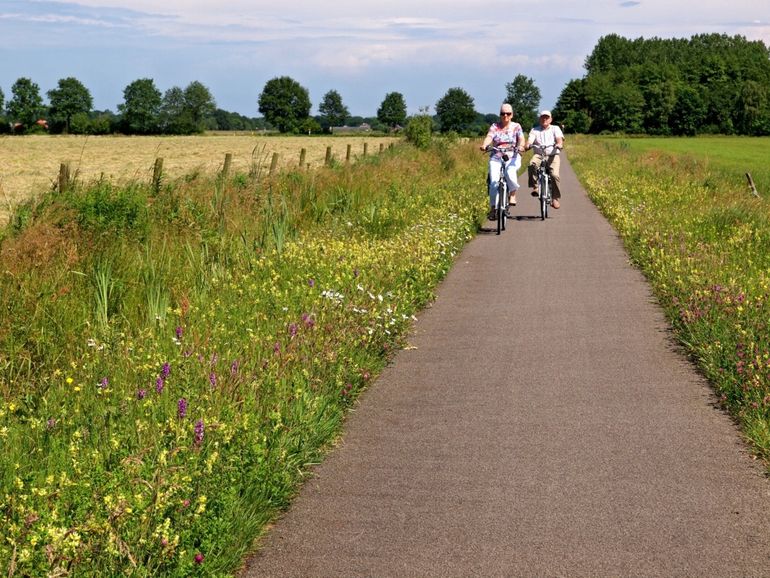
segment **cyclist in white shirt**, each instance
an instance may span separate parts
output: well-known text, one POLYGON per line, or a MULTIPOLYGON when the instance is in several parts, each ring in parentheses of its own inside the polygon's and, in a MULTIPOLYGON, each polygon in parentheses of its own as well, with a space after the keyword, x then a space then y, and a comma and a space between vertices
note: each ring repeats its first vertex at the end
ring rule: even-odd
POLYGON ((553 184, 552 197, 552 207, 557 210, 560 206, 561 193, 559 188, 560 180, 559 170, 560 164, 559 152, 563 148, 564 138, 563 132, 558 125, 552 125, 552 119, 550 111, 544 110, 540 112, 539 120, 540 124, 534 127, 529 134, 526 149, 534 148, 534 153, 528 166, 528 179, 529 185, 532 189, 532 196, 538 196, 537 170, 545 158, 553 154, 550 166, 550 172, 553 184))

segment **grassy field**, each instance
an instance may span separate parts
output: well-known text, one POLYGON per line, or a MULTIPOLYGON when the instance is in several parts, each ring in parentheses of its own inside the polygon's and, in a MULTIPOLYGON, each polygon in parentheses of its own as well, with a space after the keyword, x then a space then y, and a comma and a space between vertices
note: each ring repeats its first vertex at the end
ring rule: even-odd
POLYGON ((266 178, 246 173, 223 179, 199 173, 167 181, 157 190, 145 180, 120 187, 103 182, 45 195, 0 235, 0 462, 0 576, 228 576, 236 571, 265 524, 289 503, 310 464, 318 462, 338 431, 348 408, 384 365, 464 244, 473 236, 485 211, 486 197, 480 190, 485 166, 475 148, 441 143, 425 152, 403 144, 361 161, 321 170, 294 170, 266 178))
POLYGON ((749 190, 748 183, 745 174, 750 173, 758 190, 770 196, 770 164, 768 160, 770 153, 770 139, 764 138, 725 136, 706 136, 694 138, 656 138, 650 137, 628 138, 613 137, 600 139, 604 142, 621 142, 633 150, 655 154, 663 153, 676 155, 679 163, 690 159, 700 163, 700 168, 714 174, 719 181, 719 185, 727 191, 741 194, 749 190))
POLYGON ((570 160, 590 196, 622 236, 629 254, 650 281, 673 326, 677 337, 713 385, 720 402, 734 414, 757 453, 770 464, 770 211, 766 161, 770 156, 770 138, 619 139, 581 138, 570 138, 570 160), (742 174, 748 171, 753 173, 762 197, 757 199, 749 192, 742 174))
POLYGON ((53 187, 57 181, 60 163, 65 162, 71 163, 71 171, 84 183, 104 178, 117 183, 126 183, 133 180, 146 181, 152 177, 155 158, 164 158, 164 171, 172 178, 198 171, 211 173, 222 169, 226 152, 232 154, 232 171, 247 172, 256 166, 269 166, 274 152, 279 154, 279 165, 284 167, 298 164, 302 147, 307 150, 306 163, 313 167, 323 164, 327 147, 331 145, 334 158, 344 161, 349 143, 352 157, 363 156, 364 143, 368 143, 368 154, 379 152, 380 143, 386 146, 399 139, 391 137, 355 136, 325 137, 238 135, 217 135, 198 136, 169 136, 147 137, 101 136, 0 136, 0 224, 7 219, 9 206, 53 187))

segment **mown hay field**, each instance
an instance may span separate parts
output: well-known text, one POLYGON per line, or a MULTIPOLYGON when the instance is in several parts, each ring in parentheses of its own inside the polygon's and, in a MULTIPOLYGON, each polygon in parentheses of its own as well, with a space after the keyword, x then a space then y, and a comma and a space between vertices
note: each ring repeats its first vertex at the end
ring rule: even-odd
POLYGON ((104 178, 116 182, 151 179, 156 158, 163 158, 163 173, 172 179, 196 171, 212 172, 221 170, 226 153, 232 154, 231 172, 248 171, 254 168, 268 169, 274 152, 279 154, 278 167, 298 166, 301 148, 306 150, 305 162, 312 168, 324 164, 327 147, 331 146, 333 157, 344 162, 350 143, 352 159, 362 156, 367 142, 368 154, 377 154, 381 144, 387 146, 398 138, 360 135, 335 137, 275 136, 253 135, 217 135, 136 137, 118 136, 8 136, 0 138, 0 223, 6 222, 11 206, 56 185, 61 162, 70 163, 71 174, 82 183, 104 178))

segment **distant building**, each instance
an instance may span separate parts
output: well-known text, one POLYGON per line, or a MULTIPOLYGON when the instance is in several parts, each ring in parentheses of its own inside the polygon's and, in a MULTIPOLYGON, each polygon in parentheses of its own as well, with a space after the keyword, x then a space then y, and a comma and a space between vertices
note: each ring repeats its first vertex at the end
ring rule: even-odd
POLYGON ((369 132, 372 130, 370 125, 367 123, 363 123, 356 127, 351 127, 346 125, 339 127, 332 127, 330 131, 334 134, 359 133, 362 132, 369 132))

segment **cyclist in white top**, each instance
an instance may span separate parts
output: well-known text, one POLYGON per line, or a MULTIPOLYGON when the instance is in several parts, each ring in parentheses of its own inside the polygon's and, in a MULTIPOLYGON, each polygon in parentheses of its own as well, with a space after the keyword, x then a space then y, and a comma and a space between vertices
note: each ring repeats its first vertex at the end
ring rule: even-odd
POLYGON ((526 149, 534 148, 534 153, 528 166, 528 179, 529 185, 532 189, 532 196, 538 196, 537 171, 540 165, 546 157, 553 155, 550 165, 550 172, 553 185, 552 196, 552 207, 557 210, 560 206, 561 193, 559 188, 560 180, 559 170, 560 164, 559 152, 563 148, 564 140, 563 132, 558 125, 552 125, 552 118, 549 110, 542 110, 539 119, 540 124, 534 127, 529 134, 526 149))

